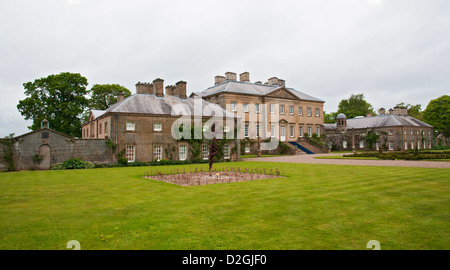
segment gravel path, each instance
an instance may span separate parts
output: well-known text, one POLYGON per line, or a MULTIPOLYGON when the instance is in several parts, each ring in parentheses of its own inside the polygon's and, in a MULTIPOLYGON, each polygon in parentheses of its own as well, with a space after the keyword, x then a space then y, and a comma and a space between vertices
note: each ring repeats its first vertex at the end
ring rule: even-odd
POLYGON ((314 157, 325 156, 332 156, 343 155, 341 154, 332 154, 314 154, 310 155, 306 154, 302 155, 286 156, 269 157, 249 158, 244 158, 243 161, 275 162, 301 163, 312 164, 324 164, 347 165, 379 166, 396 167, 414 167, 437 168, 450 168, 450 162, 442 161, 423 161, 401 160, 362 160, 350 159, 346 160, 340 159, 317 159, 314 157))

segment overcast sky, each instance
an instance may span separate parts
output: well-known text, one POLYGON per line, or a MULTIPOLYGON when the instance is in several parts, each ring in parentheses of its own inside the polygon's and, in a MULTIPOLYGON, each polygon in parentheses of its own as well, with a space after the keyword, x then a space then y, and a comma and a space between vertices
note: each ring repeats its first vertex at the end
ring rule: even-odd
POLYGON ((250 72, 250 80, 266 82, 268 78, 275 76, 286 80, 286 85, 326 101, 324 109, 328 112, 336 111, 339 101, 353 94, 363 93, 376 110, 381 107, 389 108, 400 102, 420 104, 424 110, 429 101, 450 92, 450 0, 316 0, 278 1, 246 0, 163 1, 61 0, 0 0, 0 137, 7 136, 11 131, 18 135, 28 132, 27 126, 32 124, 23 119, 16 107, 19 101, 25 98, 23 83, 62 72, 80 73, 88 79, 89 89, 95 84, 120 84, 134 92, 137 81, 150 82, 157 78, 165 79, 165 86, 182 80, 187 81, 188 94, 194 91, 202 91, 214 84, 214 76, 230 71, 237 73, 250 72))

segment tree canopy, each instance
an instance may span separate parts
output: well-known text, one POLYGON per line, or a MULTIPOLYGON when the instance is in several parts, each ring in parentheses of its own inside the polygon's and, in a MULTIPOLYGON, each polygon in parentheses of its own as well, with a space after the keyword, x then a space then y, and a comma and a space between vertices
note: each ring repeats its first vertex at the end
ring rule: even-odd
POLYGON ((55 75, 49 75, 48 77, 37 79, 32 82, 23 83, 27 98, 20 100, 17 106, 19 111, 26 120, 33 120, 33 124, 27 128, 34 130, 39 129, 43 118, 49 121, 50 128, 68 135, 77 137, 81 136, 81 121, 80 117, 89 104, 88 99, 84 96, 89 93, 86 89, 88 84, 87 79, 78 73, 65 72, 55 75))
POLYGON ((340 101, 338 108, 337 114, 342 113, 344 113, 348 119, 353 118, 359 116, 365 116, 369 113, 373 115, 377 115, 373 109, 372 105, 365 100, 363 94, 355 94, 357 95, 352 94, 349 99, 345 99, 340 101))
POLYGON ((450 136, 449 132, 450 128, 450 95, 444 95, 440 97, 430 101, 427 106, 423 113, 424 118, 426 122, 434 127, 434 129, 440 132, 443 132, 445 136, 450 136))
POLYGON ((124 98, 131 96, 131 91, 124 87, 117 84, 96 84, 90 90, 91 94, 91 98, 89 101, 89 109, 96 110, 105 110, 113 104, 117 102, 117 96, 120 91, 124 94, 124 98))

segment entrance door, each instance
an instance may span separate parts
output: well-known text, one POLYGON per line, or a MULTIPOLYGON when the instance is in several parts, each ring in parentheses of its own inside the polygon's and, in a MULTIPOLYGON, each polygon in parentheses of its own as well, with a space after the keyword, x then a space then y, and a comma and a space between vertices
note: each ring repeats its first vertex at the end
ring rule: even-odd
POLYGON ((285 126, 281 126, 280 129, 280 141, 286 141, 286 128, 285 126))
POLYGON ((49 145, 42 145, 39 150, 39 155, 43 156, 42 157, 42 159, 39 165, 40 169, 45 170, 46 170, 50 169, 51 161, 51 150, 49 145))

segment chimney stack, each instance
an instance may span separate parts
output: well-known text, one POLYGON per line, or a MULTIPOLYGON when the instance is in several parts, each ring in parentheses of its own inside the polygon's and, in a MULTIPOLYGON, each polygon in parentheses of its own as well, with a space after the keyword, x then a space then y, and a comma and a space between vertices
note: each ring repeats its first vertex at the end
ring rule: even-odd
POLYGON ((180 94, 178 93, 177 92, 175 86, 171 85, 169 85, 165 87, 165 91, 166 89, 165 94, 168 95, 173 96, 177 96, 180 94))
POLYGON ((225 77, 223 76, 219 76, 219 75, 215 77, 215 85, 220 84, 224 82, 225 82, 225 77))
POLYGON ((241 74, 240 75, 240 81, 243 82, 250 82, 250 76, 249 72, 245 72, 241 74))
POLYGON ((270 85, 279 85, 279 81, 277 77, 271 77, 273 78, 269 78, 268 83, 270 85))
POLYGON ((186 84, 188 84, 184 81, 180 81, 176 83, 176 91, 179 96, 181 99, 185 99, 187 98, 186 91, 186 84))
POLYGON ((124 100, 124 94, 121 90, 119 93, 118 91, 117 98, 117 102, 120 102, 124 100))
POLYGON ((279 81, 279 85, 285 87, 285 80, 281 79, 277 80, 279 81))
POLYGON ((404 106, 401 110, 401 114, 404 116, 408 116, 408 109, 405 107, 404 106))
POLYGON ((154 80, 153 83, 156 97, 164 97, 164 80, 159 78, 158 78, 154 80))
POLYGON ((154 85, 150 83, 144 83, 138 82, 136 85, 136 93, 139 94, 154 94, 154 85))
POLYGON ((256 81, 255 84, 262 84, 262 82, 260 81, 256 81))
POLYGON ((394 114, 397 115, 401 115, 402 113, 401 107, 397 106, 395 107, 394 108, 394 114))
POLYGON ((385 113, 385 109, 384 108, 380 108, 378 111, 379 116, 380 115, 384 115, 385 113))
POLYGON ((393 108, 389 109, 389 115, 393 115, 394 114, 394 110, 392 109, 393 108))
POLYGON ((237 79, 237 74, 232 72, 226 72, 225 75, 225 80, 228 81, 236 81, 237 79))

